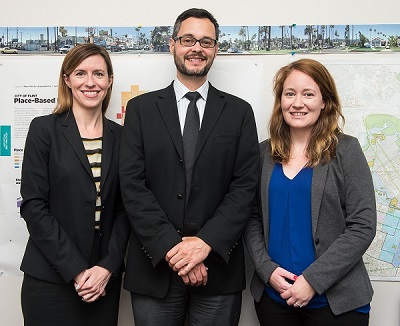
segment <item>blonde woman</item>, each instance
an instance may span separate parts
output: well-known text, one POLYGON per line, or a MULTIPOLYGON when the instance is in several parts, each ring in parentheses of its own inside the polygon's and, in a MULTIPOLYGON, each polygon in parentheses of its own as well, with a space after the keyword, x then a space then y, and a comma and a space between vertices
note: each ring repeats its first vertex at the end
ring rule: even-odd
POLYGON ((68 326, 107 325, 117 325, 122 268, 129 231, 129 223, 126 217, 121 198, 118 171, 118 162, 121 131, 121 126, 104 117, 110 100, 113 78, 113 70, 110 58, 106 50, 93 44, 85 44, 74 47, 65 57, 60 71, 57 107, 52 114, 33 119, 26 140, 22 172, 21 192, 23 199, 20 211, 29 231, 29 238, 21 266, 24 276, 21 294, 24 322, 26 326, 64 325, 68 326))

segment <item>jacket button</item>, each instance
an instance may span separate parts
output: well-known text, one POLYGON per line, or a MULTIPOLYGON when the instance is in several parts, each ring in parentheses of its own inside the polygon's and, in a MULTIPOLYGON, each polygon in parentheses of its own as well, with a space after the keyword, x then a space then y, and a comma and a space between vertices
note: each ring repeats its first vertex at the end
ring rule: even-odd
POLYGON ((179 199, 183 199, 183 195, 181 194, 177 194, 177 198, 179 199))
POLYGON ((315 241, 315 245, 318 245, 319 243, 319 238, 316 238, 315 241))

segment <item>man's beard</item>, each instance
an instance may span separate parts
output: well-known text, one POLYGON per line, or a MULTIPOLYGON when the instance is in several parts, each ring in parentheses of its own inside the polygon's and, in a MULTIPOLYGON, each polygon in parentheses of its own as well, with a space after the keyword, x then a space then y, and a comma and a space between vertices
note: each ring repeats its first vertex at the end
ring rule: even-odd
POLYGON ((213 63, 213 59, 210 60, 203 69, 199 70, 192 70, 188 69, 185 65, 185 59, 191 58, 189 57, 184 57, 181 61, 174 53, 174 61, 177 69, 182 75, 198 77, 203 77, 207 75, 213 63))

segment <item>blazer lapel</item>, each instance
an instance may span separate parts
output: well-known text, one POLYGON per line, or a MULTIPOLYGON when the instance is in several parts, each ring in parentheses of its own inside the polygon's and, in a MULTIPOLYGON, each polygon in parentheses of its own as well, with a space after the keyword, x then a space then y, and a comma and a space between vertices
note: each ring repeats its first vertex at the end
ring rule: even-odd
POLYGON ((114 143, 115 143, 114 131, 113 126, 112 124, 108 124, 108 122, 104 117, 103 120, 103 139, 102 143, 101 172, 101 187, 103 187, 105 181, 107 176, 112 159, 114 143))
POLYGON ((181 158, 183 158, 183 147, 181 130, 178 113, 175 93, 172 84, 166 88, 162 90, 158 93, 157 101, 157 105, 160 113, 167 128, 170 136, 173 142, 175 147, 181 158))
POLYGON ((62 131, 67 141, 71 146, 73 150, 76 154, 78 158, 81 162, 88 174, 92 177, 92 173, 88 159, 81 138, 72 110, 70 110, 63 116, 61 121, 62 131))
POLYGON ((201 150, 214 127, 225 105, 226 101, 225 96, 210 84, 207 99, 205 110, 202 122, 195 154, 195 160, 196 160, 201 150))
MULTIPOLYGON (((265 153, 262 159, 262 167, 260 181, 260 199, 262 215, 264 217, 269 215, 269 185, 275 162, 272 160, 270 155, 271 151, 270 143, 267 141, 265 153)), ((267 238, 269 234, 269 218, 263 218, 264 236, 267 238)))
POLYGON ((312 218, 312 227, 313 235, 315 235, 317 227, 319 213, 321 205, 322 198, 326 181, 328 169, 329 164, 325 164, 323 165, 319 165, 314 168, 312 180, 311 200, 312 218))

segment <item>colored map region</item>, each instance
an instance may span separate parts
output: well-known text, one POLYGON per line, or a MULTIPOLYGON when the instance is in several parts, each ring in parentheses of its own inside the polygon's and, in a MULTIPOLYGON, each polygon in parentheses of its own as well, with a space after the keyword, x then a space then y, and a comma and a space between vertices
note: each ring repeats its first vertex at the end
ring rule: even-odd
POLYGON ((327 65, 334 76, 338 86, 346 119, 345 132, 356 136, 359 140, 371 169, 375 190, 377 206, 377 231, 375 239, 364 256, 365 262, 371 279, 378 280, 393 280, 400 281, 400 139, 400 65, 327 65))
POLYGON ((400 117, 386 114, 371 114, 365 118, 365 128, 367 129, 370 139, 370 146, 366 148, 365 153, 369 161, 374 182, 376 196, 378 217, 377 234, 373 243, 367 253, 365 260, 368 264, 368 269, 371 276, 384 277, 399 277, 400 257, 400 208, 399 203, 400 191, 400 117))

